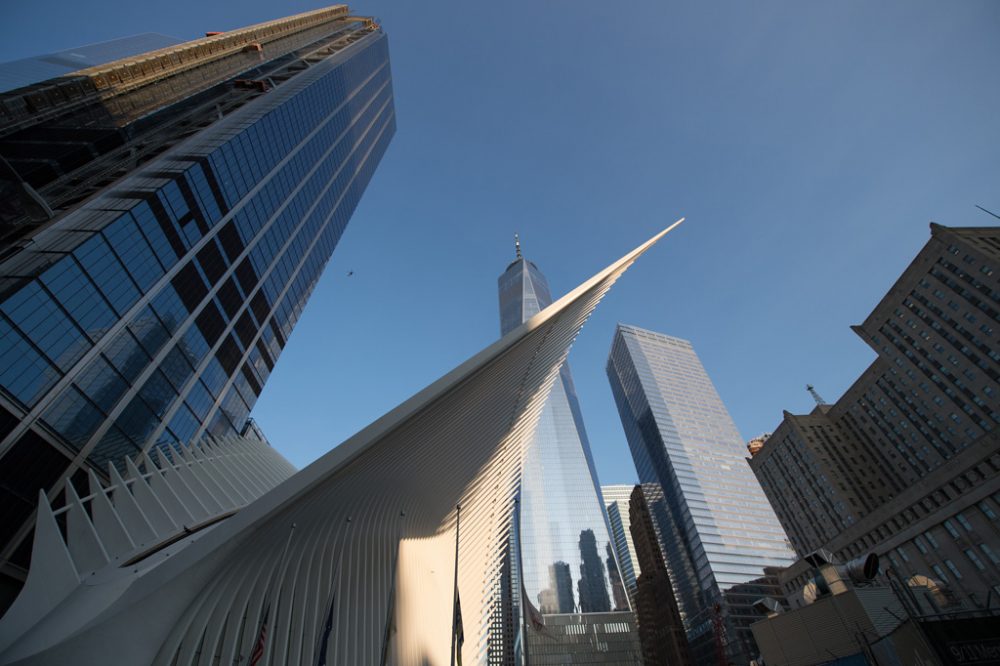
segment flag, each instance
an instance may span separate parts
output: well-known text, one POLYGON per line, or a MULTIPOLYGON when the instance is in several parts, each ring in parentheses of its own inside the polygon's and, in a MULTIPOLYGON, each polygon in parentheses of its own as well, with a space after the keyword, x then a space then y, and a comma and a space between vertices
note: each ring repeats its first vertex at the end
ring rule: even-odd
POLYGON ((522 580, 521 593, 526 616, 532 628, 543 635, 549 636, 551 635, 545 624, 543 615, 531 602, 525 589, 522 580))
POLYGON ((453 643, 455 647, 456 663, 457 666, 462 666, 462 647, 464 643, 464 630, 463 626, 459 594, 457 585, 455 589, 454 609, 453 628, 454 628, 453 643))
POLYGON ((331 601, 320 643, 320 648, 317 666, 326 666, 328 641, 333 625, 333 620, 334 596, 331 601))
POLYGON ((259 630, 257 639, 250 657, 249 666, 255 666, 260 662, 264 655, 267 631, 267 624, 270 606, 270 602, 265 609, 262 622, 259 630))

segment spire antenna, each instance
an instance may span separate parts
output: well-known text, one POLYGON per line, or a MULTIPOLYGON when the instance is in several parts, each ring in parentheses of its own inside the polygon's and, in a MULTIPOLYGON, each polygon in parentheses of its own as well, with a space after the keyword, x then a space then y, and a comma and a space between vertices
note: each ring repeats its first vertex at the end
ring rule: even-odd
POLYGON ((989 210, 977 204, 975 207, 988 214, 998 219, 1000 219, 1000 215, 998 215, 989 210))
POLYGON ((521 248, 518 234, 516 232, 514 235, 516 255, 517 260, 522 258, 521 248))
POLYGON ((811 384, 807 384, 806 389, 811 395, 818 406, 827 405, 828 403, 822 398, 811 384))

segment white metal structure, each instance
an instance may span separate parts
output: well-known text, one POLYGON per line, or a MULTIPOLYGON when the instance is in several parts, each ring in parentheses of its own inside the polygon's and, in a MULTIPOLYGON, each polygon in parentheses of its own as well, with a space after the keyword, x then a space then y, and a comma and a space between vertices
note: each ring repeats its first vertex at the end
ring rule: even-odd
POLYGON ((606 291, 631 264, 679 221, 287 480, 239 509, 249 494, 235 485, 236 472, 223 472, 216 481, 208 466, 214 447, 181 453, 173 465, 147 463, 148 481, 134 470, 131 481, 115 478, 111 489, 93 488, 89 515, 71 493, 64 537, 46 503, 39 512, 31 579, 13 609, 0 622, 0 664, 318 664, 447 664, 452 660, 457 585, 465 641, 459 647, 463 664, 486 663, 488 635, 497 610, 499 564, 505 555, 523 448, 575 336, 606 291), (160 502, 162 529, 136 511, 160 502), (456 508, 461 505, 460 537, 456 545, 456 508), (53 573, 35 577, 36 566, 53 573), (191 491, 181 500, 181 481, 191 491), (155 501, 139 500, 149 489, 155 501))

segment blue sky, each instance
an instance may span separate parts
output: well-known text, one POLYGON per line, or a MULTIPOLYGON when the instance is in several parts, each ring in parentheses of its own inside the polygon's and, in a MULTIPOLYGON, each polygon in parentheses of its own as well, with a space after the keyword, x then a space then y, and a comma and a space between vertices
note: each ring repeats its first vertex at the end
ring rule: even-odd
MULTIPOLYGON (((636 477, 603 368, 618 320, 691 340, 745 438, 776 427, 783 411, 811 410, 807 381, 833 402, 875 357, 848 327, 862 321, 929 237, 929 220, 952 226, 982 226, 997 222, 974 208, 975 203, 1000 212, 1000 38, 1000 4, 991 0, 956 2, 571 2, 567 1, 482 3, 369 0, 351 5, 357 13, 379 16, 390 38, 399 130, 253 413, 275 445, 299 466, 309 462, 498 337, 496 279, 513 257, 512 234, 520 232, 525 252, 546 273, 555 295, 563 293, 680 216, 689 220, 632 268, 607 297, 578 340, 570 358, 601 483, 627 483, 636 477)), ((150 30, 187 39, 321 6, 297 1, 126 3, 120 0, 7 2, 0 27, 0 62, 150 30)))

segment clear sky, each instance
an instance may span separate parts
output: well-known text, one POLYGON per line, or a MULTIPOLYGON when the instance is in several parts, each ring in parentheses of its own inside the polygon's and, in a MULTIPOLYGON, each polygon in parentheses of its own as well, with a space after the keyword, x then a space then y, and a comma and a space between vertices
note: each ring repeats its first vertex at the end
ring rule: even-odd
MULTIPOLYGON (((352 5, 356 13, 378 15, 390 37, 398 131, 253 413, 276 447, 301 467, 494 340, 499 334, 496 279, 514 257, 512 235, 520 232, 525 253, 546 273, 554 295, 562 294, 681 215, 689 220, 632 268, 610 293, 578 340, 570 358, 601 483, 631 482, 636 477, 604 371, 615 322, 622 321, 691 340, 745 438, 776 427, 784 410, 806 412, 813 404, 803 385, 812 382, 829 402, 837 398, 875 356, 848 328, 865 317, 929 237, 929 220, 956 227, 996 224, 973 204, 1000 211, 1000 1, 693 2, 460 2, 366 0, 352 5)), ((189 39, 321 6, 307 2, 2 0, 0 12, 0 62, 150 30, 189 39)))

